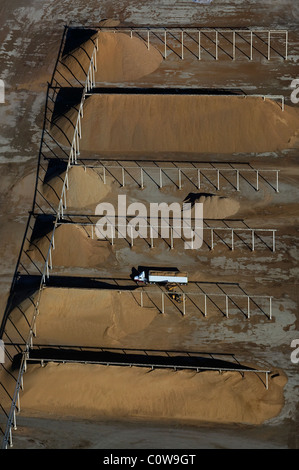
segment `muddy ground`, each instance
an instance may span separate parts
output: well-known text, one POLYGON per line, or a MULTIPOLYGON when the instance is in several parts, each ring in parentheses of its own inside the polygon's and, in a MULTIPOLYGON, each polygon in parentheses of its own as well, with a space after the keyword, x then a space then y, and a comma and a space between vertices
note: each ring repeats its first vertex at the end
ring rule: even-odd
MULTIPOLYGON (((89 2, 88 7, 80 1, 70 3, 62 1, 46 2, 42 7, 36 2, 5 2, 1 7, 1 76, 6 86, 6 104, 0 105, 1 121, 1 262, 1 307, 3 311, 32 202, 47 83, 51 78, 65 24, 96 25, 101 18, 118 18, 122 24, 147 25, 256 26, 290 28, 290 53, 288 62, 277 56, 269 63, 262 55, 250 64, 246 58, 233 62, 225 58, 217 63, 208 57, 199 64, 189 58, 183 63, 172 54, 153 74, 126 84, 130 86, 185 86, 242 88, 248 93, 266 93, 283 94, 290 106, 290 83, 298 74, 298 10, 289 2, 254 3, 248 12, 245 2, 213 2, 208 7, 188 2, 120 2, 112 6, 110 2, 89 2)), ((20 417, 18 431, 14 433, 14 447, 109 447, 113 448, 148 447, 212 447, 297 448, 298 444, 296 432, 298 419, 298 390, 297 365, 290 362, 291 341, 298 337, 297 246, 298 242, 297 227, 298 181, 297 150, 241 156, 255 166, 266 165, 281 169, 280 192, 276 193, 266 184, 257 192, 245 182, 237 196, 231 185, 223 186, 219 194, 236 198, 242 205, 237 217, 244 219, 252 227, 260 224, 279 229, 276 252, 272 253, 264 244, 257 248, 253 254, 246 244, 233 253, 223 244, 217 245, 212 253, 206 246, 198 260, 186 255, 186 251, 176 249, 176 261, 182 269, 193 267, 194 280, 207 280, 222 282, 234 282, 236 278, 247 291, 275 296, 272 324, 263 316, 255 315, 250 322, 238 313, 231 318, 206 324, 206 319, 193 317, 196 334, 185 337, 183 347, 192 349, 202 345, 227 351, 231 344, 242 360, 250 360, 280 368, 287 374, 288 380, 284 390, 285 404, 279 416, 258 427, 233 427, 208 427, 208 440, 206 428, 168 427, 160 424, 155 426, 138 423, 89 423, 32 419, 20 417), (82 436, 93 432, 96 425, 96 433, 104 433, 109 426, 114 431, 109 441, 100 442, 82 436), (157 441, 156 432, 164 434, 163 443, 157 441), (141 428, 144 441, 138 441, 141 428)), ((121 241, 114 248, 114 262, 108 267, 96 262, 92 273, 104 278, 110 275, 128 279, 128 267, 151 263, 158 258, 168 264, 173 256, 161 242, 154 252, 148 247, 135 246, 132 250, 127 242, 121 241)), ((182 193, 173 184, 160 191, 148 183, 144 190, 131 186, 120 190, 130 198, 147 200, 154 195, 158 202, 166 197, 180 200, 182 193)), ((90 275, 90 269, 64 266, 62 272, 86 276, 90 275)), ((184 198, 194 189, 185 182, 183 190, 184 198)), ((240 156, 233 155, 226 160, 240 161, 240 156)), ((173 344, 178 345, 178 339, 173 337, 173 344)), ((224 158, 216 154, 214 161, 224 158)), ((201 156, 201 161, 210 160, 205 156, 201 156)), ((159 332, 162 342, 164 329, 159 332)), ((211 191, 211 186, 207 185, 205 191, 211 191)))

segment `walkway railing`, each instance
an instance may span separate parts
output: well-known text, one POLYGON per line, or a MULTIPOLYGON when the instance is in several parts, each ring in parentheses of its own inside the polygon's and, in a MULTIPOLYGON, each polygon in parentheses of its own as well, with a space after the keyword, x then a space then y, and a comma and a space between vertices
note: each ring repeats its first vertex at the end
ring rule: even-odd
POLYGON ((243 377, 245 373, 265 374, 265 387, 268 391, 268 377, 271 372, 270 370, 245 368, 213 367, 197 366, 162 364, 152 364, 137 362, 120 362, 108 361, 73 360, 69 359, 47 358, 32 358, 31 359, 29 355, 26 359, 26 362, 40 362, 43 367, 45 363, 54 362, 52 363, 74 364, 90 364, 95 365, 118 366, 149 368, 151 370, 163 368, 163 369, 184 370, 193 370, 197 372, 204 371, 216 371, 220 373, 227 372, 237 372, 242 374, 243 377))
MULTIPOLYGON (((151 248, 154 248, 154 240, 170 238, 170 248, 174 250, 174 240, 177 239, 183 240, 182 231, 190 231, 190 240, 186 240, 190 249, 199 249, 198 244, 193 248, 193 241, 194 235, 201 236, 201 231, 210 232, 210 249, 213 250, 215 245, 215 234, 220 231, 230 234, 231 244, 230 248, 233 252, 235 248, 235 236, 236 232, 244 232, 250 235, 251 241, 251 251, 255 251, 256 247, 255 237, 263 233, 270 233, 272 240, 272 251, 276 252, 276 235, 277 229, 241 227, 217 227, 203 226, 200 228, 191 225, 183 227, 169 222, 167 224, 159 223, 154 224, 142 217, 136 217, 135 222, 138 227, 138 231, 129 221, 127 224, 117 223, 110 221, 108 216, 105 216, 107 229, 103 230, 99 224, 88 222, 72 222, 73 225, 91 228, 91 239, 105 240, 110 239, 113 246, 117 239, 121 239, 130 238, 130 246, 134 247, 134 241, 138 238, 149 240, 151 248), (118 231, 120 235, 117 235, 118 231)), ((64 225, 69 222, 58 221, 55 226, 64 225)), ((116 213, 115 217, 117 220, 118 216, 116 213)))
POLYGON ((255 295, 228 293, 212 293, 189 291, 185 291, 178 286, 177 286, 176 290, 172 290, 171 292, 160 290, 153 290, 149 287, 140 290, 140 306, 144 308, 144 296, 156 295, 157 294, 161 296, 161 306, 160 310, 163 315, 165 312, 165 299, 170 298, 169 295, 178 295, 182 302, 183 309, 182 314, 184 317, 186 313, 186 303, 187 299, 201 311, 198 305, 194 304, 194 302, 191 298, 192 296, 203 299, 203 312, 204 317, 208 317, 208 299, 215 305, 213 298, 224 300, 225 304, 224 310, 217 305, 217 309, 221 311, 226 318, 229 318, 229 301, 236 306, 236 300, 245 300, 247 305, 247 312, 243 312, 246 318, 250 320, 251 314, 251 307, 253 304, 258 307, 269 320, 272 320, 273 296, 255 295), (267 301, 269 309, 267 314, 257 302, 262 301, 267 301))
MULTIPOLYGON (((172 167, 168 166, 146 166, 140 165, 136 166, 127 164, 116 165, 106 164, 102 162, 94 163, 83 162, 79 160, 76 164, 85 168, 96 169, 101 169, 103 182, 105 185, 107 182, 107 175, 118 181, 123 188, 128 182, 125 175, 129 176, 131 185, 132 179, 142 190, 144 187, 144 181, 146 176, 153 180, 152 175, 156 176, 158 180, 156 184, 161 189, 165 184, 165 179, 172 182, 180 189, 182 189, 184 176, 190 182, 199 190, 202 188, 203 173, 210 172, 215 173, 216 179, 216 184, 212 183, 216 190, 220 190, 220 176, 224 173, 235 173, 235 189, 240 192, 240 176, 244 173, 253 174, 255 179, 255 190, 259 192, 261 179, 265 180, 265 174, 273 174, 275 179, 275 183, 271 184, 267 182, 278 194, 279 190, 279 169, 265 168, 249 168, 221 167, 213 166, 207 167, 189 166, 191 167, 184 166, 177 162, 178 166, 172 167), (118 180, 113 172, 114 170, 121 171, 121 175, 118 180), (178 176, 175 183, 170 177, 174 172, 178 176), (140 175, 133 178, 131 174, 136 172, 140 175)), ((193 162, 198 164, 201 162, 193 162)))
POLYGON ((192 53, 198 60, 202 60, 202 52, 206 50, 201 40, 207 35, 213 35, 214 39, 210 39, 214 46, 214 55, 212 56, 215 60, 219 60, 219 51, 224 49, 219 45, 221 37, 231 44, 231 49, 230 53, 223 51, 235 61, 237 48, 242 54, 247 56, 249 60, 253 60, 253 50, 257 48, 254 45, 254 37, 257 37, 264 42, 267 51, 265 56, 267 60, 271 60, 271 51, 274 51, 286 60, 288 59, 288 30, 282 29, 242 28, 222 28, 179 27, 137 27, 97 27, 99 31, 116 33, 117 32, 128 33, 130 37, 137 36, 144 41, 148 50, 150 49, 150 41, 153 37, 161 43, 163 48, 163 58, 167 59, 167 55, 168 49, 172 50, 171 45, 175 42, 179 44, 180 52, 179 58, 183 60, 185 57, 185 52, 190 50, 186 44, 186 40, 196 44, 197 52, 192 49, 192 53), (278 52, 273 46, 272 40, 275 36, 283 39, 284 45, 284 49, 283 54, 278 52), (237 47, 237 37, 248 44, 249 48, 248 55, 237 47), (266 40, 262 40, 259 35, 266 35, 266 40), (222 35, 231 36, 230 40, 222 35), (246 40, 240 35, 247 35, 246 40), (178 37, 173 36, 177 33, 178 37))

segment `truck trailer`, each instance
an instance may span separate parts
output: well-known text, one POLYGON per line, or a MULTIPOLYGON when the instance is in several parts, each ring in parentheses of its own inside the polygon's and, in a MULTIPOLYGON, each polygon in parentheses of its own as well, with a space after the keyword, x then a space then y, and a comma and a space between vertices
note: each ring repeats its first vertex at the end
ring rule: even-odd
POLYGON ((144 271, 134 277, 134 279, 137 283, 150 284, 156 283, 159 284, 175 283, 176 284, 188 284, 188 277, 187 273, 183 272, 175 271, 157 271, 149 270, 147 273, 144 271))

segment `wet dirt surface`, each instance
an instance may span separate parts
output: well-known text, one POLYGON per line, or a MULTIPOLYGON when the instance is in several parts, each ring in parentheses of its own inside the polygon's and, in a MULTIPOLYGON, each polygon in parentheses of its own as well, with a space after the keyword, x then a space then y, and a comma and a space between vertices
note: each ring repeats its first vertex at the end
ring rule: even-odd
MULTIPOLYGON (((298 33, 299 9, 290 1, 252 2, 249 11, 244 1, 223 1, 204 6, 189 2, 159 1, 148 2, 123 0, 113 4, 109 1, 99 2, 65 1, 10 1, 5 0, 0 8, 0 77, 5 81, 5 104, 0 104, 1 236, 1 311, 5 309, 6 300, 32 202, 47 86, 53 72, 65 24, 84 25, 97 25, 101 18, 118 18, 121 24, 143 26, 166 25, 247 27, 252 26, 289 29, 289 61, 276 55, 270 62, 261 54, 251 63, 245 57, 235 61, 224 55, 217 62, 207 55, 199 64, 191 55, 185 57, 183 62, 172 52, 155 72, 134 82, 128 82, 125 86, 215 87, 240 88, 249 93, 285 95, 286 104, 290 105, 291 81, 298 76, 298 33)), ((229 343, 241 360, 254 359, 263 364, 272 364, 284 370, 289 379, 285 387, 285 405, 280 415, 259 427, 233 426, 191 428, 182 426, 174 427, 159 423, 154 426, 143 423, 83 423, 21 417, 18 431, 14 433, 14 448, 171 448, 298 448, 298 365, 291 362, 291 340, 298 338, 298 188, 297 150, 284 152, 250 155, 252 165, 266 165, 281 169, 279 194, 264 185, 258 193, 245 183, 238 197, 227 184, 219 194, 235 196, 241 204, 240 216, 253 226, 259 224, 280 229, 275 254, 264 246, 253 253, 244 246, 233 253, 220 243, 212 252, 206 248, 197 258, 180 249, 176 249, 176 261, 182 269, 192 267, 195 280, 199 278, 230 282, 236 280, 250 292, 275 295, 272 323, 262 316, 253 316, 250 322, 236 314, 227 319, 207 321, 192 311, 190 321, 193 331, 187 327, 183 346, 190 349, 202 346, 226 350, 229 343)), ((99 264, 92 274, 104 277, 108 275, 127 278, 127 267, 149 263, 158 258, 169 264, 172 254, 160 244, 152 251, 139 245, 132 250, 127 243, 117 245, 114 264, 105 269, 99 264)), ((142 191, 132 186, 120 190, 130 198, 147 200, 154 194, 157 201, 161 200, 182 198, 181 193, 172 185, 159 192, 149 185, 142 191)), ((63 273, 90 276, 90 270, 66 268, 63 273)), ((162 341, 165 332, 162 328, 155 340, 162 341)), ((193 190, 185 181, 184 196, 193 190)), ((176 329, 178 318, 172 321, 172 328, 176 329)), ((178 343, 178 338, 173 337, 172 344, 178 343)))

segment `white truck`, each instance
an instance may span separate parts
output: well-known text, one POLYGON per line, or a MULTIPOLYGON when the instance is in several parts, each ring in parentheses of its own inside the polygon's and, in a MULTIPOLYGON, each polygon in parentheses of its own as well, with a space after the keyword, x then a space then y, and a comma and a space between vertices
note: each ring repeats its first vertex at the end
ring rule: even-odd
POLYGON ((182 284, 188 284, 188 277, 187 273, 183 272, 175 271, 157 271, 149 270, 147 273, 144 271, 134 277, 134 280, 138 283, 148 284, 157 283, 161 283, 165 284, 169 283, 182 284))

